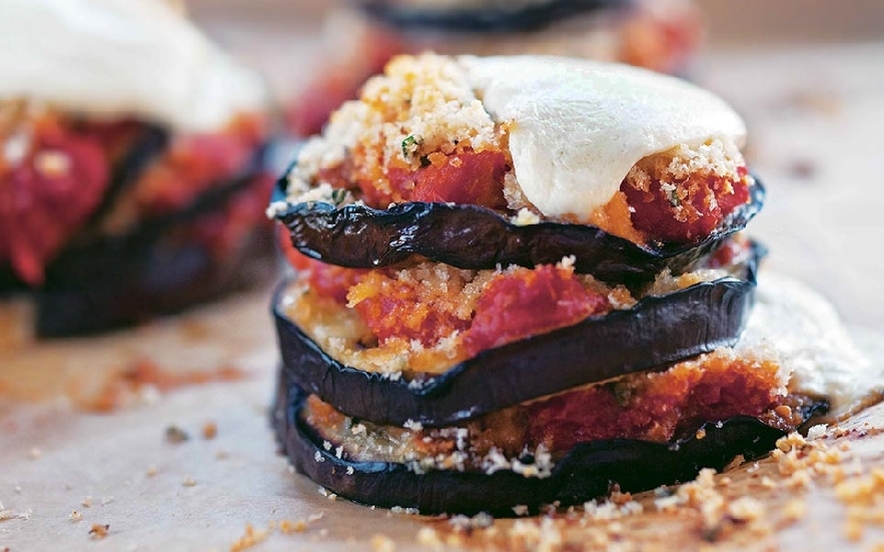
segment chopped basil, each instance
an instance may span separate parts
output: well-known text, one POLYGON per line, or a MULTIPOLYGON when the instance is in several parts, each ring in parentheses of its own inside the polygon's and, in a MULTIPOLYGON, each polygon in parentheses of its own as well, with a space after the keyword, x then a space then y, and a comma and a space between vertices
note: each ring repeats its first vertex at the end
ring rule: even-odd
POLYGON ((347 190, 341 189, 334 189, 331 194, 331 198, 334 205, 337 206, 341 204, 345 201, 347 194, 347 190))
POLYGON ((417 148, 421 143, 415 135, 410 135, 403 140, 401 145, 402 153, 404 158, 409 159, 412 154, 416 152, 417 148))

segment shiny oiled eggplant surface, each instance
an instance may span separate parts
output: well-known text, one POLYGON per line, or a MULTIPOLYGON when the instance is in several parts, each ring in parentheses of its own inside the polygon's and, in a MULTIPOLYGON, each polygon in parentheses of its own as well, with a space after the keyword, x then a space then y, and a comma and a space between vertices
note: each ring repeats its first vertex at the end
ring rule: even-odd
POLYGON ((413 374, 410 381, 346 366, 331 357, 300 328, 285 315, 282 298, 286 288, 284 283, 276 295, 273 308, 284 369, 292 380, 345 414, 379 423, 402 425, 409 419, 429 427, 444 426, 549 394, 631 373, 657 368, 735 343, 741 334, 753 304, 757 258, 752 258, 742 279, 732 277, 701 283, 665 295, 645 297, 630 309, 588 318, 579 323, 484 351, 438 375, 413 374))
POLYGON ((631 285, 649 281, 664 268, 678 274, 701 262, 728 236, 743 229, 762 207, 765 193, 760 181, 751 186, 751 201, 739 207, 700 243, 687 245, 666 244, 644 247, 612 235, 592 226, 549 222, 520 226, 493 210, 473 205, 413 202, 399 204, 387 209, 376 209, 358 204, 337 207, 329 203, 313 202, 293 204, 278 213, 277 219, 288 228, 293 246, 307 256, 327 263, 353 268, 372 268, 394 265, 423 258, 465 269, 486 269, 513 264, 528 267, 559 262, 563 257, 574 255, 576 272, 591 274, 602 281, 631 285))
POLYGON ((716 423, 707 423, 683 438, 667 443, 622 439, 592 441, 578 444, 554 465, 551 475, 545 478, 525 477, 512 471, 503 470, 488 474, 482 471, 432 470, 419 474, 402 464, 383 462, 362 462, 336 457, 333 448, 328 452, 314 430, 298 416, 306 393, 283 374, 280 380, 272 421, 281 448, 297 470, 328 490, 356 502, 384 507, 417 508, 421 514, 431 515, 443 513, 472 515, 482 511, 498 516, 513 516, 515 506, 527 506, 530 512, 536 512, 545 505, 557 502, 562 506, 577 504, 607 494, 615 482, 623 492, 638 492, 690 480, 703 468, 722 469, 738 455, 751 459, 769 452, 784 433, 750 417, 736 417, 716 423))

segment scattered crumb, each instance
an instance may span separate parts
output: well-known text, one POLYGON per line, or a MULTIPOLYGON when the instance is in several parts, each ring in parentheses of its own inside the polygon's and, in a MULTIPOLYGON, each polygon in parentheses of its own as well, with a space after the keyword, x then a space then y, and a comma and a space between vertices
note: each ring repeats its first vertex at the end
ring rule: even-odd
POLYGON ((165 437, 167 442, 174 443, 181 443, 189 439, 189 434, 184 430, 175 425, 171 425, 166 428, 165 433, 165 437))
POLYGON ((371 540, 371 547, 374 552, 396 552, 396 546, 394 541, 385 535, 381 534, 375 534, 371 540))
POLYGON ((319 513, 312 514, 307 518, 307 522, 310 523, 318 521, 322 519, 325 513, 321 512, 317 512, 319 513))
POLYGON ((862 522, 850 519, 843 526, 844 537, 853 542, 858 542, 862 540, 864 530, 862 522))
POLYGON ((204 424, 202 428, 202 435, 204 439, 209 440, 214 439, 217 435, 217 423, 210 421, 204 424))
POLYGON ((418 544, 435 548, 441 548, 444 544, 440 537, 439 533, 433 528, 428 526, 424 526, 419 529, 417 535, 417 540, 418 544))
POLYGON ((793 91, 785 97, 781 106, 801 114, 821 115, 828 117, 832 117, 840 113, 843 108, 843 99, 834 92, 823 90, 818 87, 810 87, 793 91))
POLYGON ((69 516, 69 520, 74 522, 78 522, 82 520, 83 518, 82 514, 77 510, 73 510, 70 514, 69 516))
POLYGON ((216 459, 222 460, 227 459, 231 456, 228 454, 230 453, 225 450, 222 449, 217 451, 215 455, 216 459))
POLYGON ((415 515, 419 515, 420 511, 416 508, 410 508, 397 506, 393 506, 390 511, 393 514, 415 515))
MULTIPOLYGON (((265 529, 256 529, 251 523, 247 523, 245 527, 245 533, 230 545, 230 552, 240 552, 255 546, 267 539, 269 535, 276 531, 281 534, 304 533, 307 529, 308 522, 317 521, 323 517, 321 513, 312 515, 306 520, 302 519, 293 521, 291 520, 282 520, 278 522, 270 521, 265 529)), ((318 533, 321 535, 327 530, 323 529, 318 533)))
POLYGON ((191 487, 196 486, 197 482, 196 481, 193 477, 189 476, 182 481, 182 485, 186 487, 191 487))
POLYGON ((306 531, 307 525, 305 521, 303 520, 292 521, 288 520, 282 520, 278 525, 279 530, 284 534, 295 533, 300 533, 306 531))
POLYGON ((826 424, 818 424, 809 428, 807 432, 807 440, 817 440, 825 437, 828 427, 826 424))
POLYGON ((92 505, 92 497, 90 496, 85 496, 81 502, 81 505, 86 508, 90 508, 92 505))
POLYGON ((146 475, 149 477, 153 477, 157 475, 158 471, 158 469, 156 465, 150 464, 152 465, 149 465, 146 471, 146 475))
POLYGON ((477 529, 484 529, 492 526, 494 522, 493 517, 486 513, 480 513, 472 517, 464 515, 456 515, 451 517, 448 521, 450 526, 456 531, 465 532, 469 533, 477 529))
POLYGON ((245 534, 232 543, 230 547, 230 552, 240 552, 253 547, 262 542, 270 535, 270 529, 263 529, 257 530, 248 522, 245 527, 245 534))
POLYGON ((818 165, 811 158, 795 158, 788 164, 788 172, 792 178, 803 180, 813 180, 819 171, 818 165))
POLYGON ((737 521, 744 522, 754 521, 763 517, 766 514, 764 505, 758 500, 749 496, 744 496, 736 499, 728 504, 727 509, 728 516, 732 519, 737 521))
POLYGON ((93 524, 90 529, 88 534, 94 539, 97 540, 104 539, 108 535, 110 524, 93 524))
POLYGON ((183 371, 172 369, 166 369, 149 360, 142 359, 108 376, 100 389, 96 392, 90 385, 88 389, 74 388, 70 390, 70 398, 78 408, 88 411, 105 413, 129 406, 153 402, 158 395, 181 387, 216 382, 240 381, 248 375, 241 369, 230 366, 221 366, 208 370, 183 371))
POLYGON ((41 458, 42 456, 42 451, 37 447, 32 447, 29 452, 29 458, 32 460, 36 460, 41 458))
POLYGON ((807 512, 807 506, 804 500, 799 498, 795 498, 788 501, 783 510, 784 521, 791 522, 799 520, 805 517, 807 512))
POLYGON ((112 496, 108 496, 106 497, 102 497, 101 501, 101 505, 103 506, 111 503, 116 499, 112 496))

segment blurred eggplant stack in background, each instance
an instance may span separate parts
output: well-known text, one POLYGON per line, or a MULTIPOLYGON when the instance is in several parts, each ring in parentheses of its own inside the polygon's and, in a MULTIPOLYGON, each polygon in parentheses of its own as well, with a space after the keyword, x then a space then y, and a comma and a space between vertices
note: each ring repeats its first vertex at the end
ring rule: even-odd
POLYGON ((32 293, 37 305, 37 334, 44 336, 82 334, 135 323, 157 314, 173 312, 249 283, 254 277, 243 272, 243 259, 270 258, 273 243, 263 213, 272 180, 263 170, 263 152, 268 136, 267 93, 260 77, 224 54, 186 19, 179 4, 157 0, 1 0, 0 28, 0 144, 0 292, 32 293))

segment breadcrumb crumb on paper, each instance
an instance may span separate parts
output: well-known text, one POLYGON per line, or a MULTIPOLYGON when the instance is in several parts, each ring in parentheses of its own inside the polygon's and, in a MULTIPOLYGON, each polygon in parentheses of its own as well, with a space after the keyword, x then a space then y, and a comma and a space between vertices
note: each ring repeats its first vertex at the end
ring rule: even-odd
POLYGON ((373 536, 371 540, 371 547, 374 552, 396 552, 396 545, 394 541, 386 535, 378 533, 373 536))
POLYGON ((204 439, 209 440, 214 439, 217 435, 218 431, 217 424, 212 421, 208 421, 203 425, 202 430, 202 435, 204 439))
POLYGON ((103 539, 108 536, 110 525, 108 524, 93 524, 90 529, 88 533, 91 538, 95 540, 99 540, 103 539))
POLYGON ((286 520, 282 520, 278 525, 280 532, 284 534, 297 533, 301 533, 307 530, 307 522, 304 520, 298 520, 294 521, 286 520))
POLYGON ((230 552, 240 552, 249 549, 266 540, 270 533, 270 529, 255 529, 251 523, 246 524, 244 534, 231 544, 230 548, 230 552))

